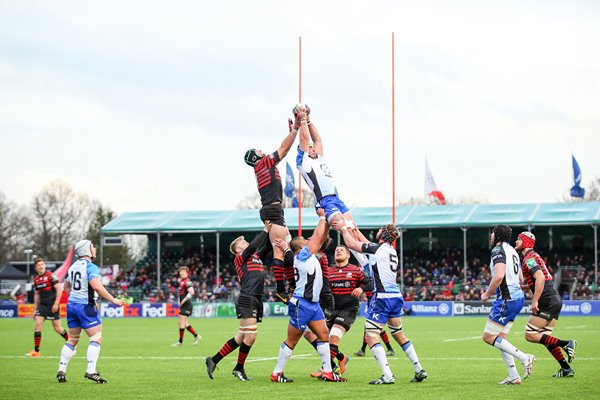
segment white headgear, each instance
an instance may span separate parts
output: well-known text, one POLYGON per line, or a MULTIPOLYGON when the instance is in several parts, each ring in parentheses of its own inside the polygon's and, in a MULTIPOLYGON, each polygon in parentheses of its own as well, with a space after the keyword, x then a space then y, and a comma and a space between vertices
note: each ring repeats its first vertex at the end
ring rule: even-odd
POLYGON ((92 250, 91 252, 92 242, 89 240, 79 240, 75 245, 75 254, 77 257, 81 257, 85 256, 92 257, 92 250))

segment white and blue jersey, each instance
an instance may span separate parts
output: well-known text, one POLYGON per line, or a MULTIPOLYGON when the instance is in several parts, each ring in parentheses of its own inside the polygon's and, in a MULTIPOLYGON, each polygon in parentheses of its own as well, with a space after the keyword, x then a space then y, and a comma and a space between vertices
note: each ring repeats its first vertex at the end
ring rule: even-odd
POLYGON ((490 267, 492 275, 494 274, 494 268, 496 264, 502 263, 506 265, 506 269, 504 278, 499 286, 496 290, 497 299, 504 300, 516 300, 524 297, 524 294, 520 286, 519 271, 521 267, 518 254, 512 246, 505 242, 503 242, 498 246, 497 246, 492 249, 490 267))
POLYGON ((98 267, 88 259, 82 258, 71 265, 67 273, 65 280, 70 283, 70 292, 68 300, 68 303, 83 304, 95 304, 97 299, 97 295, 89 283, 92 279, 101 277, 98 267))
POLYGON ((373 281, 373 292, 377 294, 381 298, 403 297, 396 281, 398 268, 398 257, 395 249, 388 243, 383 243, 379 244, 373 243, 364 243, 362 246, 362 253, 367 256, 371 272, 371 277, 373 281))
POLYGON ((312 321, 324 320, 325 317, 319 302, 322 286, 323 288, 323 276, 320 263, 316 256, 310 253, 307 245, 294 257, 294 263, 296 286, 292 297, 289 302, 288 310, 290 317, 290 325, 300 330, 305 330, 312 321))
POLYGON ((384 325, 390 318, 402 317, 404 300, 396 281, 398 266, 398 257, 396 251, 390 244, 386 243, 377 244, 373 243, 366 243, 362 245, 362 253, 366 256, 368 263, 363 265, 365 269, 369 268, 371 277, 373 281, 373 295, 371 299, 367 313, 367 319, 384 325))
POLYGON ((294 265, 296 285, 293 296, 299 298, 303 298, 309 301, 315 302, 319 302, 322 286, 323 288, 323 275, 319 261, 315 255, 311 254, 307 245, 294 257, 294 265))
POLYGON ((503 326, 513 322, 521 310, 524 304, 524 294, 520 286, 519 271, 521 267, 518 255, 514 248, 507 243, 504 242, 492 249, 490 267, 492 275, 494 274, 494 268, 497 263, 505 263, 506 269, 505 275, 500 285, 496 290, 496 300, 492 303, 492 308, 488 317, 492 321, 503 326))
POLYGON ((95 278, 100 278, 99 268, 88 259, 82 257, 69 268, 65 280, 69 282, 70 286, 70 290, 67 307, 67 324, 69 328, 76 328, 80 327, 86 329, 96 326, 101 325, 101 320, 96 306, 97 294, 91 286, 90 281, 95 278))
POLYGON ((298 146, 298 153, 296 161, 299 170, 307 183, 315 195, 317 203, 320 203, 325 196, 337 195, 337 191, 331 172, 323 160, 323 156, 317 155, 316 159, 309 157, 309 153, 302 151, 298 146))

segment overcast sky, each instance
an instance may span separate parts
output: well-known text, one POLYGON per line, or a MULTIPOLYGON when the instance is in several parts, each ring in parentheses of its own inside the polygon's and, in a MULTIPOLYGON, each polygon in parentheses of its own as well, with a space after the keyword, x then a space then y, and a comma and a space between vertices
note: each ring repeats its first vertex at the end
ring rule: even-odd
MULTIPOLYGON (((600 1, 297 1, 4 1, 0 4, 0 192, 23 205, 51 180, 60 179, 117 211, 230 209, 257 190, 253 174, 242 158, 248 147, 274 151, 286 134, 292 106, 298 99, 298 36, 302 36, 303 76, 302 99, 314 109, 311 115, 323 135, 325 155, 341 195, 349 206, 388 206, 391 202, 391 99, 391 33, 395 31, 396 77, 396 192, 399 199, 424 196, 424 165, 426 156, 438 187, 450 198, 482 198, 492 203, 559 202, 572 184, 571 151, 582 168, 584 188, 600 171, 600 1)), ((294 149, 286 159, 294 164, 294 149)))

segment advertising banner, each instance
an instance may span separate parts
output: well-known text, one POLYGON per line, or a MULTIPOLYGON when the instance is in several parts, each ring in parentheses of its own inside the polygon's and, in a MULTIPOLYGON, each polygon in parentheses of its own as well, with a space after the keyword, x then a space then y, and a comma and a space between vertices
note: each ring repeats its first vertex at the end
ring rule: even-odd
POLYGON ((17 305, 15 304, 9 304, 3 305, 5 304, 1 305, 0 306, 0 318, 15 318, 18 316, 17 305))
POLYGON ((111 303, 102 303, 100 307, 100 314, 102 318, 109 317, 145 317, 149 318, 168 317, 176 317, 179 313, 179 304, 161 303, 141 303, 125 304, 123 307, 119 307, 111 303))
MULTIPOLYGON (((432 316, 447 317, 453 315, 453 305, 451 301, 414 302, 405 302, 403 308, 404 315, 419 316, 432 316)), ((368 308, 368 304, 364 302, 360 304, 359 313, 360 316, 366 317, 368 308)))

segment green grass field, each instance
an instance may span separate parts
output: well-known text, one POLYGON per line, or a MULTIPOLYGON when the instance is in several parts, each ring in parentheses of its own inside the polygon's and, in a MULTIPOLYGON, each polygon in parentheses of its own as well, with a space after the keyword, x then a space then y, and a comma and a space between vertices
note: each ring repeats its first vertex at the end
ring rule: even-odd
POLYGON ((523 336, 526 318, 519 316, 509 337, 510 341, 524 351, 534 353, 537 358, 532 377, 519 386, 500 386, 495 383, 506 377, 506 370, 497 350, 483 343, 480 338, 486 317, 426 318, 406 317, 404 321, 405 331, 414 344, 423 365, 429 374, 429 379, 420 384, 408 383, 415 372, 401 349, 395 344, 396 356, 390 358, 390 365, 396 377, 396 385, 371 386, 367 382, 380 376, 379 368, 370 354, 363 358, 351 356, 360 347, 364 319, 360 318, 351 332, 342 339, 340 349, 352 357, 346 373, 348 383, 331 383, 314 380, 308 374, 318 369, 320 362, 314 350, 304 340, 297 346, 285 372, 287 376, 295 379, 295 383, 279 384, 269 382, 269 376, 275 364, 279 346, 285 338, 287 319, 272 318, 259 325, 259 336, 247 361, 246 372, 253 381, 241 383, 232 376, 231 371, 237 358, 237 350, 221 362, 212 381, 207 376, 203 357, 214 354, 237 330, 237 319, 191 319, 192 324, 203 337, 198 346, 191 347, 191 335, 186 332, 184 346, 180 348, 169 347, 178 338, 177 319, 104 319, 104 340, 98 368, 109 382, 105 385, 98 385, 83 378, 86 365, 87 338, 81 342, 67 372, 68 384, 57 384, 55 377, 63 339, 54 333, 49 322, 44 324, 41 358, 29 359, 23 355, 33 348, 33 321, 28 319, 0 319, 0 398, 5 399, 198 399, 240 399, 257 396, 261 399, 373 398, 438 399, 514 398, 599 399, 600 392, 600 317, 562 317, 554 335, 561 338, 573 338, 579 341, 577 357, 573 364, 576 378, 558 380, 550 376, 558 370, 558 365, 543 346, 526 343, 523 336))

